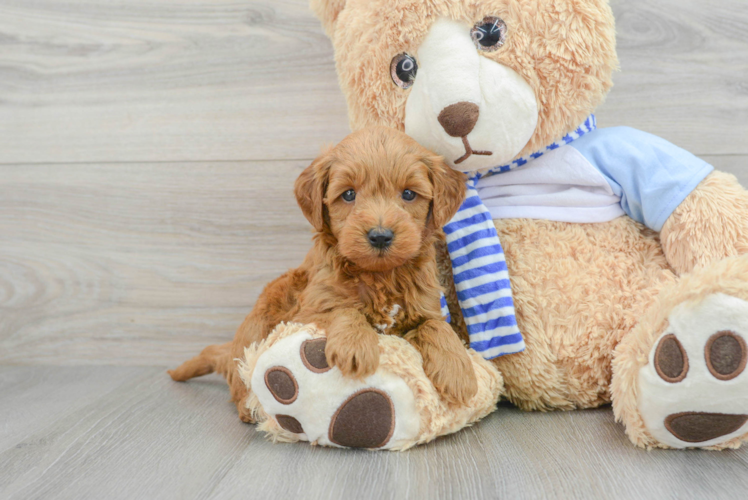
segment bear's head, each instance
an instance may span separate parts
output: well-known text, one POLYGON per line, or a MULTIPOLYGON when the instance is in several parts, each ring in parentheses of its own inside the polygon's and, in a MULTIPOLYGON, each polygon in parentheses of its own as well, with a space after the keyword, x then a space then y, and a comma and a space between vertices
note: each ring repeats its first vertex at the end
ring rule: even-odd
POLYGON ((313 0, 311 4, 333 42, 340 83, 348 104, 351 127, 355 130, 368 125, 385 125, 403 130, 428 148, 442 155, 454 168, 466 172, 482 170, 504 164, 538 150, 577 128, 602 100, 612 85, 611 74, 617 66, 614 19, 607 0, 313 0))

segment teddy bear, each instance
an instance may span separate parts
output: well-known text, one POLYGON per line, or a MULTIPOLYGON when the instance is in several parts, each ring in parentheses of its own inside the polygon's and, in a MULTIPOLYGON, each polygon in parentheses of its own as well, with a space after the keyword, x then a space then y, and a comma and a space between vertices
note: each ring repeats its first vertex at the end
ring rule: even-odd
POLYGON ((498 369, 504 381, 502 396, 523 410, 572 410, 610 404, 633 444, 648 448, 735 448, 748 438, 748 347, 748 194, 734 178, 660 138, 626 127, 598 129, 593 113, 612 86, 612 75, 617 66, 614 17, 607 0, 311 0, 311 5, 332 42, 340 85, 346 99, 353 130, 374 124, 398 128, 446 159, 450 166, 468 174, 468 198, 439 248, 440 272, 455 330, 498 369))

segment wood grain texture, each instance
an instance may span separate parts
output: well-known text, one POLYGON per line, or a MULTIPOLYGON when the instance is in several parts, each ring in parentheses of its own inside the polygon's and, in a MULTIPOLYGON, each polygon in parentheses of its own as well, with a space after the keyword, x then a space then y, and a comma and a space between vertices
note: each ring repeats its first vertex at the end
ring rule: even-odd
POLYGON ((93 364, 174 364, 188 358, 210 343, 229 340, 266 283, 301 262, 311 244, 311 228, 296 205, 291 185, 306 162, 256 162, 252 163, 0 166, 0 347, 0 363, 93 364))
MULTIPOLYGON (((45 381, 47 392, 62 391, 85 370, 88 380, 119 380, 116 388, 82 404, 71 399, 69 412, 59 408, 59 417, 34 423, 32 432, 0 446, 0 497, 9 499, 148 498, 180 499, 231 498, 379 499, 384 498, 442 499, 470 498, 742 498, 748 485, 748 449, 725 452, 641 450, 630 444, 609 408, 587 411, 526 414, 505 405, 482 422, 459 433, 404 453, 330 449, 300 444, 272 444, 250 426, 240 422, 227 398, 228 392, 222 381, 213 376, 184 384, 172 382, 161 369, 142 367, 125 374, 112 367, 63 368, 37 367, 37 377, 45 381)), ((2 377, 23 378, 28 368, 14 367, 0 370, 2 377)), ((5 392, 0 392, 0 409, 10 402, 5 392)), ((11 425, 24 414, 10 414, 11 425)))
POLYGON ((21 367, 11 367, 0 366, 0 444, 0 451, 12 447, 40 429, 50 425, 76 411, 93 403, 105 395, 117 390, 125 382, 142 374, 143 370, 137 367, 114 367, 103 370, 92 370, 85 367, 69 368, 59 370, 55 368, 21 367))
MULTIPOLYGON (((199 381, 191 387, 173 383, 161 368, 144 368, 111 393, 43 427, 39 427, 34 434, 0 453, 0 496, 6 498, 196 498, 195 493, 217 480, 222 469, 231 467, 246 449, 248 442, 255 437, 251 430, 234 422, 237 418, 231 411, 224 389, 216 380, 199 381)), ((106 373, 107 369, 99 368, 94 373, 106 373)))
POLYGON ((197 160, 295 159, 313 156, 323 142, 340 140, 348 131, 345 104, 338 87, 330 44, 304 0, 157 0, 72 0, 61 3, 55 0, 1 0, 0 5, 0 141, 0 162, 192 161, 197 160))
POLYGON ((615 85, 604 104, 597 112, 599 126, 627 125, 658 135, 698 155, 715 154, 748 154, 748 3, 743 0, 721 0, 707 3, 697 0, 668 0, 653 2, 645 0, 611 0, 617 23, 617 40, 621 71, 614 76, 615 85))
MULTIPOLYGON (((90 0, 0 0, 0 163, 17 163, 292 159, 313 157, 323 142, 339 140, 348 130, 345 105, 337 84, 332 48, 304 0, 162 0, 90 0)), ((598 113, 600 125, 629 125, 660 135, 699 154, 748 154, 748 4, 743 0, 720 0, 706 5, 701 0, 611 0, 618 20, 618 40, 622 71, 615 76, 616 86, 598 113)))

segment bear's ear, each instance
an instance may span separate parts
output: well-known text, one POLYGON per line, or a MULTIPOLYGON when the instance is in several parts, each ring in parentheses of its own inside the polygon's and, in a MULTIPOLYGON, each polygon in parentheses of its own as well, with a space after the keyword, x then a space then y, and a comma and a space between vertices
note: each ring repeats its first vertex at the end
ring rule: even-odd
POLYGON ((338 16, 345 6, 347 0, 310 0, 310 6, 312 10, 320 20, 329 38, 332 38, 335 23, 338 17, 338 16))

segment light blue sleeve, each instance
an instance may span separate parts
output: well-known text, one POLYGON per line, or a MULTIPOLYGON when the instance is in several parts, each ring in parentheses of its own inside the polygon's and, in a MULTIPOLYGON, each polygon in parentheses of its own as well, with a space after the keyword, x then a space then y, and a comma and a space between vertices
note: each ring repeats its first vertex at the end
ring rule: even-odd
POLYGON ((627 216, 659 232, 670 215, 709 173, 713 171, 713 167, 699 158, 659 137, 628 127, 599 128, 569 144, 582 154, 606 178, 614 192, 621 197, 621 205, 627 216))

